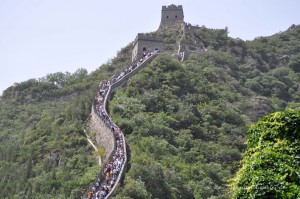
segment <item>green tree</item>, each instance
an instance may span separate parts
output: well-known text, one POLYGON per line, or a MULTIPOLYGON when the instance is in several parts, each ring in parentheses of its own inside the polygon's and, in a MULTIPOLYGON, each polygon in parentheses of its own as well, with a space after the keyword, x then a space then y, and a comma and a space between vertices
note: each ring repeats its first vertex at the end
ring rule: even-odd
POLYGON ((300 161, 299 157, 300 147, 300 112, 289 110, 291 111, 277 112, 273 113, 261 119, 254 125, 250 127, 248 131, 249 135, 248 146, 244 156, 242 168, 238 171, 237 175, 232 181, 232 186, 233 198, 243 198, 248 199, 253 198, 270 198, 274 199, 285 198, 295 199, 300 197, 300 161))

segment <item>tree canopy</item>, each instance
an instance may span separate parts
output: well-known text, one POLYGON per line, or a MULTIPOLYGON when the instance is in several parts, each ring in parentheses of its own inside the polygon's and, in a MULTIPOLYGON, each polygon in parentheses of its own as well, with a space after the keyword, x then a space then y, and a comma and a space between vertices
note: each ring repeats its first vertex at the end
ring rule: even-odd
POLYGON ((237 172, 237 176, 233 179, 232 188, 233 194, 233 198, 243 198, 247 199, 252 198, 284 198, 295 199, 300 197, 300 159, 299 155, 300 149, 300 112, 294 111, 286 111, 282 112, 275 112, 263 118, 249 128, 248 133, 247 149, 244 154, 243 165, 241 169, 237 172))
MULTIPOLYGON (((166 45, 165 53, 157 57, 148 65, 131 78, 112 94, 112 98, 109 102, 109 109, 113 119, 125 134, 128 146, 129 160, 123 186, 118 189, 115 198, 168 198, 172 199, 227 198, 231 196, 228 185, 228 180, 233 178, 239 169, 243 153, 245 165, 235 179, 234 190, 254 194, 256 190, 251 183, 258 183, 264 194, 270 194, 262 186, 270 188, 278 198, 284 193, 290 193, 286 197, 295 198, 298 190, 299 166, 296 136, 288 138, 288 132, 299 132, 283 128, 271 131, 273 125, 291 121, 292 124, 299 115, 295 112, 276 113, 260 121, 256 129, 252 127, 247 136, 247 127, 256 122, 262 117, 274 111, 284 111, 289 109, 300 110, 300 87, 299 58, 300 26, 295 27, 269 37, 259 37, 251 41, 229 38, 226 29, 218 30, 200 27, 185 34, 182 29, 159 31, 151 33, 163 37, 166 45), (182 63, 177 60, 177 44, 182 42, 189 51, 182 63), (253 181, 243 174, 248 165, 254 164, 259 178, 253 181), (242 185, 249 186, 247 190, 237 188, 242 185), (265 127, 270 130, 260 135, 262 131, 265 127), (270 181, 270 174, 278 181, 270 181), (283 186, 275 183, 286 182, 283 186)), ((79 198, 84 190, 100 171, 83 131, 87 126, 93 98, 99 83, 122 71, 131 61, 131 43, 118 52, 117 56, 89 74, 85 69, 79 69, 73 74, 60 72, 47 75, 39 79, 31 79, 14 85, 6 89, 0 102, 0 198, 79 198)), ((93 139, 95 132, 89 136, 93 139)))

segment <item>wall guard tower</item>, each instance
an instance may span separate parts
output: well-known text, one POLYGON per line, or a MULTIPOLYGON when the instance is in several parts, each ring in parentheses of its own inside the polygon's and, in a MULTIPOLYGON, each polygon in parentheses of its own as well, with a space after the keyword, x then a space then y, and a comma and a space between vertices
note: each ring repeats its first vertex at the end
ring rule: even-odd
POLYGON ((184 17, 182 5, 179 5, 177 6, 173 4, 172 4, 168 6, 162 6, 161 15, 161 20, 160 27, 165 26, 163 25, 167 26, 176 24, 180 24, 184 22, 184 17))
POLYGON ((163 38, 154 37, 150 35, 142 33, 138 33, 138 34, 133 44, 132 59, 132 61, 134 61, 143 55, 143 53, 146 53, 155 50, 163 50, 164 45, 163 40, 164 42, 163 38))

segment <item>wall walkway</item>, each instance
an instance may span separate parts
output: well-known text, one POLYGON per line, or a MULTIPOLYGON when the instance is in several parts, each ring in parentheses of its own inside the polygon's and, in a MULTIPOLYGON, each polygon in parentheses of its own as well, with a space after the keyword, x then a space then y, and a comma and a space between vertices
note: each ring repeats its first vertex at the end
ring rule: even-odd
POLYGON ((106 163, 104 167, 90 186, 86 194, 81 198, 86 199, 109 199, 114 193, 115 189, 119 186, 121 178, 124 174, 127 161, 127 155, 125 139, 123 132, 119 128, 112 120, 108 113, 108 102, 113 91, 134 75, 141 69, 145 67, 152 59, 159 55, 159 51, 154 51, 149 53, 138 61, 126 67, 126 69, 119 74, 112 77, 107 81, 101 82, 95 97, 95 102, 92 109, 91 126, 91 130, 96 132, 96 141, 105 148, 106 154, 106 163))

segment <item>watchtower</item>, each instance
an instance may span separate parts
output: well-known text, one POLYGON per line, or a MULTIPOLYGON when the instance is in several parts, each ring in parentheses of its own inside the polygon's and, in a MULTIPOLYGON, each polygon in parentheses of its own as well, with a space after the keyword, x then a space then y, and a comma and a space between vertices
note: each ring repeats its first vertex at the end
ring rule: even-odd
POLYGON ((184 22, 184 17, 182 5, 179 5, 177 6, 173 4, 172 4, 168 6, 162 6, 161 17, 161 22, 160 26, 165 25, 172 25, 177 23, 181 23, 184 22))
POLYGON ((136 61, 135 60, 143 55, 143 53, 147 53, 154 50, 163 50, 164 45, 163 44, 163 38, 160 38, 149 35, 142 33, 138 33, 137 37, 136 37, 134 42, 133 45, 132 57, 132 61, 136 61))

